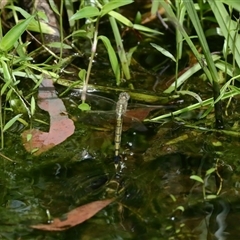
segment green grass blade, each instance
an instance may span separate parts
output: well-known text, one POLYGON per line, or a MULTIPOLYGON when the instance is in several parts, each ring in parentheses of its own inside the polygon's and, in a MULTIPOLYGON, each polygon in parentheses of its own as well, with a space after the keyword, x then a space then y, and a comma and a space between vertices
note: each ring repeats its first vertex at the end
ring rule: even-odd
POLYGON ((133 23, 127 18, 120 14, 114 11, 110 11, 108 14, 120 22, 129 27, 133 27, 133 23))
MULTIPOLYGON (((235 45, 240 43, 240 38, 239 34, 235 34, 238 29, 238 24, 236 21, 232 20, 227 11, 224 5, 220 1, 212 0, 208 0, 210 6, 215 16, 220 28, 222 33, 226 40, 228 40, 228 45, 232 52, 234 56, 234 58, 238 65, 239 68, 240 66, 240 48, 235 45)), ((235 1, 228 1, 228 3, 233 2, 235 1)))
POLYGON ((35 116, 34 115, 36 108, 36 104, 35 99, 32 95, 31 100, 31 106, 30 110, 31 112, 31 116, 35 116))
POLYGON ((100 15, 101 15, 101 17, 108 13, 109 12, 117 8, 130 4, 134 1, 132 0, 126 0, 122 1, 116 0, 112 0, 112 1, 107 3, 102 7, 100 15))
POLYGON ((237 10, 240 12, 240 1, 238 1, 234 0, 236 1, 231 0, 233 1, 225 0, 221 0, 221 2, 222 2, 227 5, 228 5, 237 10))
MULTIPOLYGON (((74 9, 72 0, 66 0, 64 1, 67 13, 68 19, 69 19, 73 16, 74 12, 74 9)), ((75 21, 73 20, 69 20, 69 24, 71 28, 74 27, 75 21)))
POLYGON ((198 36, 199 40, 201 44, 205 59, 207 63, 207 67, 209 68, 212 79, 216 82, 218 82, 218 76, 216 68, 209 49, 208 44, 206 40, 205 35, 202 28, 200 21, 195 8, 193 1, 184 0, 183 2, 185 6, 192 23, 198 36))
POLYGON ((133 28, 139 31, 147 32, 155 34, 163 34, 160 32, 155 30, 144 26, 139 24, 133 24, 133 28))
POLYGON ((176 59, 175 58, 170 52, 158 45, 153 43, 151 43, 149 44, 160 52, 167 57, 171 59, 175 62, 176 62, 176 59))
POLYGON ((82 19, 83 18, 87 18, 98 17, 100 14, 100 12, 98 8, 91 6, 87 6, 81 9, 73 15, 72 16, 69 20, 71 21, 76 20, 82 19))
MULTIPOLYGON (((184 5, 182 0, 180 1, 176 1, 177 16, 178 20, 181 26, 184 22, 185 21, 185 17, 186 9, 184 5)), ((176 56, 177 60, 180 60, 182 58, 183 42, 183 38, 182 34, 178 31, 176 31, 176 38, 177 48, 177 52, 176 56)))
POLYGON ((202 56, 198 51, 198 50, 195 45, 192 41, 190 37, 187 33, 183 27, 179 22, 176 16, 169 5, 163 0, 160 0, 160 5, 165 9, 167 17, 175 26, 177 30, 178 31, 180 32, 191 49, 191 50, 198 61, 201 67, 204 71, 208 78, 211 83, 212 81, 212 77, 208 69, 205 65, 202 60, 202 56))
POLYGON ((19 114, 17 115, 10 120, 6 123, 3 129, 3 133, 4 132, 12 126, 22 115, 23 114, 19 114))
POLYGON ((204 183, 203 179, 200 177, 196 175, 191 175, 190 178, 191 179, 201 183, 204 183))
POLYGON ((108 54, 112 69, 115 75, 117 84, 118 86, 120 83, 120 71, 117 57, 115 52, 112 46, 110 41, 107 37, 103 36, 98 36, 98 39, 101 39, 105 46, 108 52, 108 54))
POLYGON ((35 17, 33 16, 32 16, 28 18, 27 19, 20 22, 8 31, 3 37, 0 42, 0 50, 3 51, 8 51, 13 47, 15 43, 27 28, 29 24, 32 20, 35 17))
MULTIPOLYGON (((214 102, 213 98, 210 98, 205 100, 200 103, 193 104, 184 108, 177 110, 173 112, 169 113, 159 116, 155 117, 151 119, 146 119, 143 121, 150 122, 158 122, 162 119, 179 115, 183 113, 187 112, 207 106, 214 106, 214 102)), ((239 95, 240 91, 236 91, 236 89, 231 89, 230 91, 226 92, 222 95, 222 99, 221 100, 227 99, 234 96, 239 95)))

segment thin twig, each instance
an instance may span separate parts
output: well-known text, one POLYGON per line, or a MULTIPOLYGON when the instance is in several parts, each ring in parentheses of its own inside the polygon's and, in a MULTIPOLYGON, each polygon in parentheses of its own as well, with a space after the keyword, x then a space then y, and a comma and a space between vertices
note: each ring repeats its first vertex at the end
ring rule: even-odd
POLYGON ((1 153, 0 152, 0 156, 7 160, 13 162, 17 162, 9 158, 1 153))

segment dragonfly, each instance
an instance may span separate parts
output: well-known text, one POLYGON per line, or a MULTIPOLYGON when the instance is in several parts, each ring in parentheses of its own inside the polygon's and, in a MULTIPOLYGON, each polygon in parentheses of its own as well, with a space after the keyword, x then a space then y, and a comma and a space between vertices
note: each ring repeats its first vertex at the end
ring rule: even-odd
MULTIPOLYGON (((86 102, 91 106, 91 110, 83 112, 78 110, 77 118, 79 122, 86 124, 97 130, 106 131, 114 131, 116 123, 117 112, 122 111, 122 117, 124 121, 124 125, 122 126, 122 130, 125 131, 132 128, 138 131, 145 131, 147 130, 146 126, 142 122, 143 118, 141 116, 141 109, 149 108, 149 105, 133 104, 127 104, 127 101, 124 101, 125 97, 130 97, 128 93, 124 92, 126 93, 120 95, 117 102, 110 98, 103 96, 91 93, 87 93, 87 97, 86 102)), ((79 93, 73 92, 70 97, 72 106, 76 109, 77 101, 79 101, 79 93)), ((77 114, 72 112, 71 114, 77 114)))
POLYGON ((99 95, 95 93, 87 93, 87 97, 86 102, 91 106, 91 110, 83 112, 76 109, 77 102, 79 102, 81 92, 78 90, 72 92, 70 97, 71 103, 75 110, 69 113, 73 115, 77 114, 77 121, 81 123, 85 124, 96 130, 105 131, 111 131, 113 134, 115 128, 114 141, 114 160, 115 168, 117 168, 121 162, 121 158, 120 153, 122 132, 127 130, 131 128, 139 132, 143 132, 149 130, 142 121, 148 116, 151 111, 156 110, 165 113, 164 111, 173 107, 170 105, 148 105, 144 104, 134 103, 129 104, 130 95, 126 91, 119 94, 117 102, 107 97, 99 95))
POLYGON ((128 104, 128 100, 130 99, 130 95, 126 92, 123 92, 119 94, 119 98, 117 103, 116 106, 116 119, 115 136, 115 140, 114 138, 115 146, 115 156, 114 161, 115 165, 115 169, 117 169, 121 158, 120 158, 119 154, 121 142, 122 129, 123 121, 123 115, 126 113, 128 104))

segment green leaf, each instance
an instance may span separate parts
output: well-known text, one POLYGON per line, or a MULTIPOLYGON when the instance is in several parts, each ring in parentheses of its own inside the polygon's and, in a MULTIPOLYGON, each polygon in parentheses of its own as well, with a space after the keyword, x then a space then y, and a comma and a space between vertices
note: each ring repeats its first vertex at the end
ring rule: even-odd
POLYGON ((60 16, 60 14, 57 6, 53 0, 49 0, 49 3, 52 9, 56 14, 60 16))
POLYGON ((113 10, 122 6, 124 6, 132 3, 133 2, 135 1, 131 0, 126 0, 122 1, 116 0, 111 0, 113 1, 109 2, 102 7, 100 15, 103 16, 113 10))
POLYGON ((117 83, 119 80, 120 82, 120 70, 117 57, 115 52, 112 46, 110 41, 107 37, 103 36, 98 36, 98 39, 101 39, 103 42, 108 52, 109 59, 111 64, 112 69, 115 75, 117 83))
POLYGON ((1 89, 1 95, 3 95, 6 90, 9 86, 10 84, 11 86, 12 80, 7 80, 1 89))
POLYGON ((207 195, 205 199, 209 200, 214 199, 218 198, 217 197, 217 195, 207 195))
MULTIPOLYGON (((197 63, 194 65, 185 72, 180 76, 178 77, 177 82, 173 82, 170 87, 163 92, 165 93, 170 93, 174 91, 175 89, 179 87, 183 84, 194 74, 198 71, 202 69, 201 64, 199 63, 197 63)), ((212 57, 214 62, 215 62, 221 58, 221 57, 217 55, 213 55, 212 57)))
MULTIPOLYGON (((177 18, 169 4, 164 1, 160 1, 161 6, 165 9, 166 12, 165 13, 169 21, 170 20, 174 24, 177 29, 182 35, 187 43, 191 49, 193 53, 197 59, 199 63, 203 69, 208 78, 211 83, 212 81, 212 77, 210 73, 208 68, 206 67, 205 66, 202 61, 202 56, 198 51, 198 50, 195 45, 192 41, 190 36, 188 35, 183 26, 179 23, 179 19, 177 18)), ((182 1, 185 3, 191 2, 193 1, 182 1)))
POLYGON ((140 12, 138 11, 135 17, 134 23, 136 24, 140 24, 142 20, 142 16, 140 12))
POLYGON ((180 90, 182 91, 177 91, 178 94, 187 95, 189 95, 193 97, 201 104, 202 104, 202 100, 200 96, 196 93, 188 90, 180 90))
POLYGON ((81 80, 84 81, 85 81, 86 74, 86 70, 85 69, 81 69, 78 75, 81 80))
POLYGON ((132 56, 135 51, 137 50, 138 46, 137 45, 129 49, 126 55, 127 57, 128 65, 130 66, 132 60, 132 56))
MULTIPOLYGON (((56 30, 47 24, 48 23, 43 22, 34 20, 36 19, 32 19, 32 20, 29 24, 27 28, 30 31, 39 32, 48 34, 52 34, 52 35, 56 34, 56 30)), ((27 18, 31 17, 31 15, 23 9, 19 7, 15 6, 8 6, 6 7, 15 11, 17 11, 22 14, 23 17, 27 19, 27 18)), ((45 13, 43 12, 39 12, 37 13, 39 17, 45 19, 46 17, 46 22, 47 22, 47 17, 45 13)))
POLYGON ((46 45, 49 47, 56 48, 68 49, 72 49, 72 47, 64 43, 58 42, 52 42, 46 45))
POLYGON ((0 42, 0 50, 3 51, 8 51, 13 47, 15 43, 27 28, 30 22, 33 20, 34 16, 32 16, 27 19, 22 21, 21 21, 7 32, 3 37, 0 42))
POLYGON ((18 121, 24 125, 26 127, 30 126, 29 125, 23 118, 19 118, 18 121))
POLYGON ((30 17, 32 15, 27 12, 27 11, 20 7, 15 6, 11 6, 9 5, 7 6, 6 7, 6 8, 11 9, 20 13, 21 15, 22 13, 22 16, 26 19, 30 17))
POLYGON ((160 52, 167 57, 171 59, 175 62, 176 62, 176 60, 174 56, 169 52, 165 49, 156 44, 152 43, 150 43, 151 45, 152 46, 160 52))
POLYGON ((191 177, 190 175, 190 179, 192 179, 201 183, 204 183, 203 179, 200 177, 196 175, 192 175, 191 177))
POLYGON ((4 132, 12 126, 22 115, 23 114, 19 114, 17 115, 10 120, 6 123, 3 129, 3 133, 4 132))
MULTIPOLYGON (((147 122, 149 121, 153 122, 157 122, 162 119, 170 117, 176 116, 185 112, 188 112, 201 107, 209 106, 213 106, 214 103, 213 98, 210 98, 205 100, 200 104, 201 103, 196 103, 186 107, 179 110, 174 111, 170 113, 165 114, 155 117, 151 119, 146 119, 143 121, 147 122)), ((234 97, 234 96, 238 95, 238 92, 230 90, 230 91, 227 92, 222 96, 222 100, 234 97)), ((226 132, 225 130, 224 132, 226 132)))
POLYGON ((160 32, 144 26, 142 25, 137 24, 133 24, 133 28, 139 31, 152 33, 155 34, 162 34, 160 35, 164 34, 160 32))
POLYGON ((180 210, 178 211, 184 212, 185 210, 186 209, 182 206, 178 206, 175 210, 175 211, 180 210))
POLYGON ((33 116, 35 112, 36 109, 36 105, 34 97, 32 95, 31 100, 31 116, 33 116))
POLYGON ((82 111, 90 111, 91 109, 91 107, 89 106, 90 105, 84 102, 82 103, 77 107, 82 111))
POLYGON ((45 12, 44 12, 40 10, 40 11, 37 12, 38 20, 40 22, 42 22, 42 20, 47 23, 48 23, 48 18, 45 12))
POLYGON ((89 6, 87 6, 81 9, 72 16, 69 20, 69 21, 78 20, 84 18, 89 18, 96 17, 100 15, 99 9, 95 7, 89 6))
POLYGON ((27 142, 29 142, 32 138, 32 134, 27 134, 27 142))
POLYGON ((233 1, 226 0, 222 0, 220 1, 227 5, 239 11, 240 13, 240 1, 235 1, 231 0, 233 1))
POLYGON ((38 32, 41 33, 39 32, 46 34, 55 35, 56 33, 56 29, 55 29, 46 23, 42 22, 39 22, 33 19, 34 20, 30 22, 27 28, 30 31, 38 32))
POLYGON ((78 36, 82 37, 86 37, 87 33, 87 31, 82 29, 80 30, 74 31, 71 35, 73 36, 77 36, 80 37, 78 36))
POLYGON ((207 176, 216 171, 216 168, 211 168, 207 170, 205 176, 207 176))
MULTIPOLYGON (((196 32, 198 36, 204 55, 207 65, 206 67, 203 67, 205 72, 207 76, 210 81, 212 80, 217 83, 218 81, 218 76, 216 68, 209 48, 208 43, 205 36, 199 17, 194 5, 193 1, 183 1, 184 5, 186 8, 188 15, 190 18, 196 32), (209 70, 209 71, 207 70, 208 68, 209 70)), ((216 0, 213 1, 217 2, 216 0)), ((202 64, 203 66, 205 65, 203 64, 202 64)))
POLYGON ((158 11, 159 5, 159 0, 154 0, 152 1, 151 10, 151 15, 157 14, 155 13, 158 11))
MULTIPOLYGON (((227 11, 225 6, 219 1, 213 0, 208 0, 208 2, 218 23, 222 33, 226 40, 229 48, 230 48, 233 54, 234 58, 238 65, 239 68, 240 66, 240 49, 237 45, 240 41, 240 36, 238 33, 239 28, 239 24, 238 22, 233 20, 227 11)), ((228 3, 232 2, 233 3, 235 1, 228 1, 228 3)))
POLYGON ((13 84, 13 80, 9 71, 7 63, 2 59, 1 60, 0 59, 3 71, 4 81, 6 82, 11 81, 12 85, 13 84))
POLYGON ((39 148, 34 148, 31 152, 31 154, 33 154, 39 150, 39 148))
POLYGON ((109 15, 113 17, 120 22, 129 27, 133 27, 133 23, 128 19, 122 15, 114 11, 110 11, 109 14, 109 15))
MULTIPOLYGON (((65 3, 65 7, 67 11, 68 19, 70 19, 73 15, 74 10, 73 1, 71 0, 65 0, 64 3, 65 3)), ((70 28, 73 28, 75 24, 75 21, 69 21, 70 28)))

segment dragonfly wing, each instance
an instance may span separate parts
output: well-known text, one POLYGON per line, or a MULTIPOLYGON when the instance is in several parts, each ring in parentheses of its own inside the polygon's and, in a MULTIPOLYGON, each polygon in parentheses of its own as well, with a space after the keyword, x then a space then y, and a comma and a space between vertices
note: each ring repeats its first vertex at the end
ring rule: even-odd
POLYGON ((78 120, 87 125, 90 126, 103 130, 113 130, 115 127, 116 122, 115 115, 116 117, 115 111, 89 111, 87 112, 83 112, 79 115, 78 120))
POLYGON ((143 132, 148 130, 146 126, 138 119, 134 117, 128 115, 124 115, 123 120, 123 131, 126 131, 131 128, 135 129, 135 130, 143 132))
MULTIPOLYGON (((87 93, 87 97, 85 102, 90 105, 92 110, 99 110, 108 111, 115 110, 116 108, 116 102, 110 98, 105 97, 100 95, 95 94, 87 93)), ((71 94, 71 98, 73 98, 76 102, 78 104, 82 103, 81 102, 81 91, 77 90, 73 90, 73 91, 71 94)))
MULTIPOLYGON (((78 120, 87 125, 92 126, 99 129, 106 130, 112 130, 115 128, 116 124, 116 112, 114 111, 89 111, 87 112, 83 112, 78 116, 78 120)), ((123 131, 127 131, 128 129, 132 128, 138 131, 146 131, 147 127, 138 119, 134 117, 126 115, 124 115, 123 118, 123 131)))

